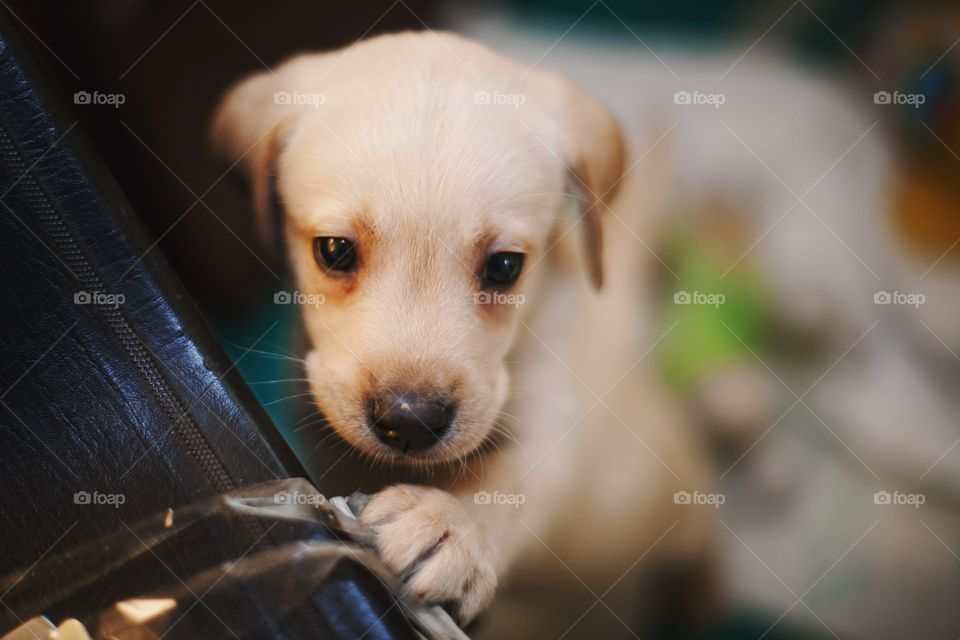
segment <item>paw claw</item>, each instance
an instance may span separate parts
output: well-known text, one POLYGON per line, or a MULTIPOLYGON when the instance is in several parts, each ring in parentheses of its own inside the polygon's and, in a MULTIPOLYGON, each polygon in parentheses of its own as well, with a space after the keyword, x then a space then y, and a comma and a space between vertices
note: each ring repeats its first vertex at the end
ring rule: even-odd
POLYGON ((383 561, 422 602, 440 605, 450 610, 459 622, 467 622, 489 603, 496 585, 493 559, 464 509, 450 494, 434 488, 398 484, 375 495, 360 515, 360 520, 375 532, 377 549, 383 561))

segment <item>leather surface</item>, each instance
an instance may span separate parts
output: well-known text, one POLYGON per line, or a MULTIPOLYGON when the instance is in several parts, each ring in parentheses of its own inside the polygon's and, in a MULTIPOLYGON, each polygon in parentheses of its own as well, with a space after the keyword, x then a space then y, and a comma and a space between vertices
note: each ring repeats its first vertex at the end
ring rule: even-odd
MULTIPOLYGON (((158 513, 265 480, 303 474, 297 462, 241 382, 149 240, 143 236, 127 204, 89 151, 68 112, 51 116, 49 94, 8 17, 0 25, 0 292, 0 579, 0 633, 41 611, 53 617, 83 616, 116 599, 143 592, 207 567, 283 541, 284 533, 244 518, 197 529, 155 552, 143 553, 77 590, 98 568, 86 566, 78 548, 136 536, 137 523, 158 513)), ((317 637, 354 637, 358 628, 370 628, 369 637, 397 637, 411 633, 386 591, 353 566, 315 592, 315 606, 288 629, 266 609, 256 637, 303 637, 303 628, 317 628, 317 637)), ((259 606, 253 584, 250 593, 236 595, 246 608, 259 606)))

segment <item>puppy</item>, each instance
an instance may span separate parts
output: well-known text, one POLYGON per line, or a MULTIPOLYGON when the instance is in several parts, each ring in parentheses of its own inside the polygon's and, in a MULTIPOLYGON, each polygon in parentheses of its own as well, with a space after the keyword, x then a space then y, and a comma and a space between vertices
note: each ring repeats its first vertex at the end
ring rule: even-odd
MULTIPOLYGON (((331 53, 304 55, 238 83, 225 97, 214 119, 215 148, 249 176, 259 228, 272 243, 282 215, 282 240, 300 292, 324 295, 324 305, 302 307, 310 346, 305 365, 314 401, 339 437, 374 461, 457 472, 437 475, 435 485, 393 484, 374 495, 360 517, 376 531, 379 554, 421 600, 448 605, 462 623, 468 622, 490 603, 499 580, 515 585, 531 584, 544 595, 557 585, 591 591, 590 606, 651 551, 698 550, 706 544, 699 510, 673 501, 673 491, 704 489, 698 452, 648 370, 645 358, 660 334, 645 319, 647 255, 641 248, 644 212, 655 203, 658 184, 646 171, 624 172, 623 144, 617 124, 604 108, 557 74, 520 65, 453 34, 426 32, 379 36, 331 53), (612 203, 618 189, 627 206, 612 203)), ((542 620, 527 636, 543 634, 542 620)))

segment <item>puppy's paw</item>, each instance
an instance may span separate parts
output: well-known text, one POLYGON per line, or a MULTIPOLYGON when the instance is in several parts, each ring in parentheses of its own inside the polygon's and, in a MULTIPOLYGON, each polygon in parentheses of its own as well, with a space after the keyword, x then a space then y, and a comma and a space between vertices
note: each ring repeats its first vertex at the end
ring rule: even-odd
POLYGON ((464 625, 488 604, 493 595, 497 581, 492 558, 472 520, 461 505, 448 493, 435 488, 410 485, 395 485, 375 494, 360 514, 360 521, 374 532, 379 556, 403 581, 411 592, 424 602, 443 605, 464 625))

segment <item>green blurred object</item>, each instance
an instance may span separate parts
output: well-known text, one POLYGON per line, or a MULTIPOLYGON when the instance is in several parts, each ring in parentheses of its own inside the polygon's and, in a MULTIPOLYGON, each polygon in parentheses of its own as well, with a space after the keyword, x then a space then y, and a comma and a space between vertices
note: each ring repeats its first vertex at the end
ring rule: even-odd
POLYGON ((664 302, 665 326, 673 326, 658 346, 658 364, 664 377, 670 385, 682 392, 689 392, 705 374, 720 367, 753 357, 751 352, 758 353, 766 349, 770 338, 770 315, 765 287, 758 273, 746 267, 734 269, 716 259, 706 246, 707 241, 690 232, 677 232, 668 243, 668 261, 677 278, 671 282, 675 287, 664 302))

